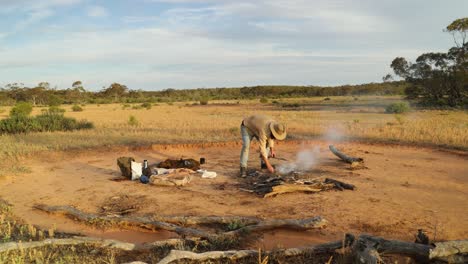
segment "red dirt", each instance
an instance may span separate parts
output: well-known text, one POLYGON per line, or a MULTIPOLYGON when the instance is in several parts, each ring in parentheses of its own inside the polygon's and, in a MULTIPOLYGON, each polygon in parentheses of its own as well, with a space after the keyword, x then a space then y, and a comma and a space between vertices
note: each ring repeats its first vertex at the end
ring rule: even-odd
MULTIPOLYGON (((437 240, 467 239, 468 235, 468 166, 466 153, 458 153, 411 147, 345 143, 335 145, 349 155, 363 157, 368 169, 353 171, 330 152, 325 142, 309 142, 303 145, 290 142, 277 145, 277 154, 292 161, 299 149, 306 147, 320 146, 320 162, 308 175, 325 176, 356 185, 356 191, 331 191, 314 194, 293 193, 265 199, 239 190, 237 185, 242 179, 237 178, 240 147, 235 144, 196 145, 172 147, 155 145, 152 149, 142 147, 139 151, 124 150, 108 152, 98 151, 73 154, 50 154, 30 160, 31 174, 12 176, 0 181, 1 196, 14 205, 14 213, 28 222, 47 228, 55 226, 58 230, 139 243, 176 236, 168 232, 151 233, 147 232, 114 230, 103 232, 62 217, 49 215, 32 209, 32 205, 39 203, 51 205, 71 205, 85 211, 98 213, 102 204, 110 197, 120 194, 143 196, 145 201, 139 210, 130 215, 152 213, 166 215, 231 215, 254 216, 265 218, 302 218, 320 215, 330 222, 324 230, 304 232, 297 232, 280 230, 268 233, 254 247, 297 246, 339 239, 347 232, 358 233, 369 233, 395 239, 412 240, 417 229, 421 228, 427 231, 431 239, 435 236, 437 240), (202 168, 218 172, 218 177, 214 179, 202 179, 198 176, 187 186, 176 188, 151 186, 129 181, 116 182, 109 180, 121 175, 115 162, 119 156, 132 156, 139 160, 147 159, 152 163, 168 158, 206 158, 207 162, 202 168)), ((250 167, 259 167, 258 156, 252 146, 250 167)), ((278 164, 283 161, 273 160, 278 164)))

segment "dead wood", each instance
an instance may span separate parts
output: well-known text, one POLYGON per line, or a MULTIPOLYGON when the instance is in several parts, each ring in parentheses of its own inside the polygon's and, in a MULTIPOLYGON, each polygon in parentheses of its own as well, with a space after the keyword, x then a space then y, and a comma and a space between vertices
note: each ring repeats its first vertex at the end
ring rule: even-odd
MULTIPOLYGON (((187 251, 171 250, 171 252, 163 259, 158 262, 158 264, 167 264, 184 260, 198 261, 199 263, 203 263, 215 260, 227 259, 231 261, 237 261, 246 258, 258 258, 260 252, 256 250, 240 250, 236 251, 232 250, 228 251, 214 251, 202 253, 196 253, 187 251)), ((343 241, 337 241, 309 247, 293 248, 271 251, 261 252, 262 255, 291 257, 304 255, 308 255, 329 253, 333 253, 334 251, 343 247, 343 241)))
POLYGON ((57 206, 35 205, 34 208, 45 212, 57 214, 62 214, 72 219, 89 223, 102 222, 117 224, 124 227, 130 226, 154 230, 160 229, 174 232, 183 237, 193 237, 204 238, 210 240, 217 240, 224 237, 230 237, 241 236, 250 233, 260 232, 279 228, 283 228, 301 230, 305 230, 324 227, 327 221, 319 216, 310 218, 295 220, 283 219, 285 220, 261 220, 254 218, 237 216, 233 217, 173 217, 173 220, 170 216, 160 217, 163 221, 148 217, 137 217, 121 216, 115 217, 101 216, 94 214, 83 212, 75 208, 68 206, 57 206), (184 227, 172 223, 164 222, 169 221, 194 225, 207 224, 223 224, 236 222, 242 227, 233 231, 216 234, 199 229, 184 227))
POLYGON ((336 180, 328 178, 324 180, 317 180, 309 181, 305 180, 297 179, 287 181, 288 183, 282 178, 274 178, 274 180, 268 180, 258 183, 254 183, 253 191, 258 194, 264 196, 264 198, 275 196, 281 194, 296 192, 314 192, 312 193, 333 189, 337 189, 341 191, 346 190, 354 190, 356 186, 349 184, 336 180))
POLYGON ((322 228, 327 225, 327 221, 318 215, 317 217, 302 219, 279 219, 265 220, 254 225, 250 225, 240 228, 236 230, 224 233, 225 236, 241 236, 247 233, 253 233, 262 232, 266 231, 280 228, 296 230, 304 231, 306 230, 322 228))
POLYGON ((137 247, 131 243, 122 242, 115 240, 105 239, 86 237, 72 237, 74 238, 56 239, 46 239, 41 241, 27 242, 12 242, 4 243, 0 244, 0 253, 12 250, 21 250, 34 248, 52 245, 55 246, 61 246, 74 245, 87 244, 92 245, 98 247, 102 247, 113 248, 128 251, 134 250, 137 247))
POLYGON ((329 148, 331 152, 342 160, 354 166, 356 166, 352 164, 358 164, 363 162, 363 159, 361 158, 357 158, 348 156, 345 154, 341 152, 332 145, 329 145, 329 148))
POLYGON ((336 188, 342 191, 345 189, 350 190, 354 190, 355 188, 355 186, 351 184, 349 184, 336 180, 330 178, 326 178, 324 182, 324 183, 329 184, 333 184, 335 188, 336 188))
POLYGON ((272 191, 264 195, 264 198, 275 196, 280 194, 296 192, 319 192, 323 190, 320 188, 316 188, 315 186, 307 185, 287 184, 283 184, 285 185, 279 185, 272 187, 272 191))
POLYGON ((416 243, 406 242, 394 240, 387 240, 383 238, 374 236, 366 235, 360 235, 353 247, 353 251, 355 255, 355 261, 358 263, 378 263, 381 261, 380 254, 390 254, 401 255, 411 257, 420 262, 428 262, 429 258, 429 252, 431 248, 429 245, 424 245, 416 243))
MULTIPOLYGON (((441 242, 435 243, 435 248, 431 249, 429 253, 429 258, 432 259, 442 259, 455 255, 464 255, 468 254, 468 240, 457 240, 455 241, 441 242)), ((463 263, 461 262, 451 262, 454 263, 463 263)))

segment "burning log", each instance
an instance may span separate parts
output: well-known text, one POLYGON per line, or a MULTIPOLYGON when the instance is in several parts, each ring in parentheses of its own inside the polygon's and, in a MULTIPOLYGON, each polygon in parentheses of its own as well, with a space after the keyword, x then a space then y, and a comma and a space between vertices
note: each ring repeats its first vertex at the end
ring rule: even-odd
POLYGON ((345 154, 341 152, 332 145, 329 145, 329 148, 331 152, 342 160, 348 163, 353 167, 363 162, 363 159, 361 158, 357 158, 348 156, 345 154))
POLYGON ((313 180, 314 181, 298 180, 286 180, 280 177, 271 178, 259 183, 255 183, 252 191, 260 195, 263 195, 264 198, 275 196, 281 194, 296 192, 305 192, 314 193, 327 190, 333 189, 337 189, 341 191, 345 190, 354 190, 356 186, 349 184, 333 179, 327 178, 323 181, 313 180))
POLYGON ((343 191, 345 189, 350 190, 354 190, 355 188, 355 186, 351 184, 349 184, 336 180, 328 178, 326 178, 324 182, 324 183, 329 184, 333 184, 335 188, 336 188, 341 191, 343 191))

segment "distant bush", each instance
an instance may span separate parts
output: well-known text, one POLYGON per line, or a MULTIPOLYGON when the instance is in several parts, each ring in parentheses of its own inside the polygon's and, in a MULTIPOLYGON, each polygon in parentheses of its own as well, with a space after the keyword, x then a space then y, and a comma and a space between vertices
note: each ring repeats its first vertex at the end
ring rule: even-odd
POLYGON ((94 128, 93 123, 85 121, 77 121, 76 119, 67 117, 64 116, 62 111, 63 109, 58 108, 54 109, 50 109, 37 116, 35 118, 40 127, 40 131, 67 131, 85 129, 89 129, 94 128))
POLYGON ((78 121, 73 118, 64 117, 64 110, 57 107, 50 107, 49 109, 45 110, 39 115, 35 117, 29 117, 28 115, 20 114, 15 114, 8 118, 0 121, 0 133, 6 133, 10 134, 34 132, 57 131, 65 131, 94 128, 93 123, 86 121, 78 121))
POLYGON ((139 124, 139 122, 135 116, 131 115, 128 120, 128 122, 127 122, 129 126, 138 126, 139 124))
POLYGON ((282 105, 282 107, 287 108, 295 108, 300 107, 300 104, 298 103, 286 103, 282 105))
POLYGON ((75 112, 79 112, 83 111, 83 108, 81 106, 77 105, 73 105, 72 107, 72 111, 75 112))
POLYGON ((273 104, 279 104, 281 103, 277 100, 272 101, 273 104))
POLYGON ((264 98, 261 98, 260 101, 260 103, 268 103, 268 99, 264 98))
POLYGON ((332 99, 328 97, 327 97, 323 99, 325 100, 323 101, 328 101, 332 99))
POLYGON ((410 111, 410 107, 408 103, 404 102, 399 102, 388 105, 387 108, 386 106, 385 112, 388 113, 398 114, 403 113, 410 111))
POLYGON ((26 117, 30 115, 32 111, 33 108, 31 104, 26 102, 18 102, 10 111, 10 117, 22 116, 26 117))
POLYGON ((199 103, 201 104, 199 105, 208 105, 209 100, 207 99, 201 99, 199 103))
POLYGON ((147 108, 145 109, 150 110, 152 108, 152 104, 147 102, 143 103, 141 105, 142 108, 147 108))

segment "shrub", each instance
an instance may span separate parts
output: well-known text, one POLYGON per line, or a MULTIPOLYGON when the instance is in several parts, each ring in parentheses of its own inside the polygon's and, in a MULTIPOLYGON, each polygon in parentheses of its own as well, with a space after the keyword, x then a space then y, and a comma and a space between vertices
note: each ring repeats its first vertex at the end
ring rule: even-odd
POLYGON ((138 126, 139 124, 139 122, 135 116, 131 115, 129 118, 128 123, 129 126, 138 126))
POLYGON ((260 103, 268 103, 268 99, 264 98, 261 98, 260 101, 260 103))
POLYGON ((410 107, 408 103, 404 102, 396 102, 398 103, 393 103, 387 106, 385 110, 386 113, 393 113, 397 114, 404 113, 410 111, 410 107))
POLYGON ((141 106, 143 108, 147 108, 145 109, 150 110, 152 108, 152 104, 148 102, 144 102, 146 103, 142 103, 141 106))
POLYGON ((200 105, 208 105, 209 100, 205 98, 206 99, 201 99, 200 101, 200 105))
POLYGON ((40 131, 67 131, 83 129, 90 129, 95 127, 91 122, 85 121, 78 121, 73 118, 65 117, 64 114, 65 110, 57 107, 50 107, 48 110, 44 111, 39 115, 35 118, 40 127, 40 131))
POLYGON ((323 99, 325 100, 323 101, 328 101, 332 99, 328 97, 327 97, 323 99))
POLYGON ((78 121, 73 118, 64 117, 64 110, 57 107, 50 107, 49 109, 45 110, 39 115, 35 117, 30 117, 23 115, 13 115, 12 117, 0 121, 0 133, 12 133, 10 134, 19 133, 38 132, 51 131, 66 131, 84 129, 90 129, 94 128, 93 123, 84 120, 82 121, 78 121))
POLYGON ((19 115, 15 115, 8 118, 0 121, 0 133, 9 133, 7 134, 24 133, 31 132, 40 131, 40 125, 35 118, 28 117, 28 116, 19 115))
POLYGON ((10 111, 10 117, 21 116, 26 117, 30 115, 32 111, 33 108, 31 104, 27 102, 18 102, 10 111))
POLYGON ((72 111, 75 112, 79 112, 83 111, 83 108, 81 106, 77 105, 73 105, 72 107, 72 111))

